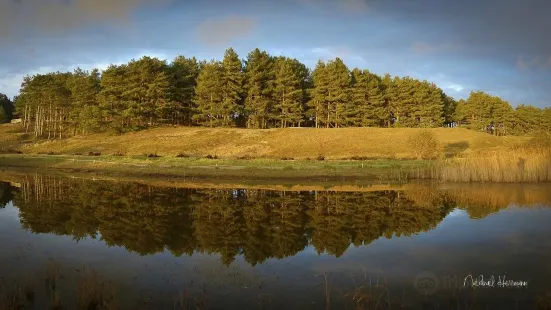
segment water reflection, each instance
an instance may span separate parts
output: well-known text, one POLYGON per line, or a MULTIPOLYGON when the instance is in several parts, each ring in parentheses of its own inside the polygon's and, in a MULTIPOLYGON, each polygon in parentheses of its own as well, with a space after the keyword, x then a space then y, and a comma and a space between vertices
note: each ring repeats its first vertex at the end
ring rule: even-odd
MULTIPOLYGON (((350 281, 350 266, 383 266, 396 287, 412 289, 413 276, 428 267, 439 275, 448 274, 451 267, 459 274, 505 270, 518 277, 538 275, 532 279, 540 291, 551 288, 544 280, 551 270, 544 262, 550 259, 546 241, 551 231, 542 224, 551 217, 549 212, 536 214, 530 210, 551 205, 551 192, 548 185, 483 185, 410 184, 396 190, 336 192, 330 191, 281 191, 254 189, 181 188, 159 187, 135 183, 63 178, 50 175, 29 175, 14 184, 0 182, 0 207, 4 207, 11 201, 18 211, 18 217, 22 228, 35 234, 49 234, 85 243, 89 240, 98 240, 111 247, 122 247, 131 253, 147 256, 169 252, 172 257, 187 257, 204 260, 211 255, 218 257, 223 266, 228 266, 241 259, 250 267, 260 266, 266 270, 269 259, 282 260, 289 257, 299 261, 299 254, 312 250, 317 254, 334 259, 330 261, 308 260, 279 268, 278 278, 286 274, 296 274, 303 269, 320 269, 320 276, 329 270, 347 272, 344 280, 332 279, 333 283, 350 281), (519 210, 510 216, 505 214, 481 225, 453 221, 453 215, 467 214, 470 219, 482 220, 515 204, 530 211, 524 214, 519 210), (523 248, 530 256, 522 256, 507 247, 523 248), (438 227, 447 218, 448 227, 438 227), (490 257, 492 251, 498 251, 500 256, 490 257), (404 238, 409 236, 420 236, 416 239, 404 238)), ((288 276, 286 286, 315 286, 322 278, 293 280, 288 276)), ((364 283, 354 277, 354 289, 364 288, 368 282, 363 269, 364 283)), ((317 294, 323 297, 323 286, 316 286, 317 294)), ((210 275, 222 274, 227 271, 218 270, 210 275)), ((535 298, 533 294, 527 299, 534 304, 535 298)), ((149 279, 144 285, 153 285, 149 279)), ((278 286, 278 292, 287 288, 278 286)), ((322 307, 318 304, 311 309, 322 307)))
POLYGON ((434 228, 455 206, 453 202, 443 199, 422 206, 406 194, 395 191, 357 192, 293 192, 238 189, 234 190, 158 188, 134 183, 115 183, 104 181, 74 180, 44 176, 36 176, 23 183, 20 190, 14 191, 13 201, 20 211, 20 216, 23 227, 37 233, 51 233, 59 235, 70 235, 76 240, 88 237, 96 238, 101 235, 101 239, 110 246, 123 246, 129 251, 145 255, 157 253, 167 249, 175 255, 191 255, 195 252, 220 254, 224 263, 229 265, 237 255, 243 255, 250 265, 260 264, 270 258, 282 258, 295 255, 311 244, 319 254, 324 253, 340 257, 352 243, 354 246, 367 245, 380 237, 407 236, 434 228))

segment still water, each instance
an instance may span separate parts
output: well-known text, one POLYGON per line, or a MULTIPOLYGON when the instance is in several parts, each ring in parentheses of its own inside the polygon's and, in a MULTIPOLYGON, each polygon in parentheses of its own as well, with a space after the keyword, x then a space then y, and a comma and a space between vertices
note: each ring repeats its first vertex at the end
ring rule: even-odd
POLYGON ((385 188, 358 187, 348 191, 264 189, 240 187, 160 186, 139 183, 84 179, 32 174, 0 182, 0 309, 72 309, 549 309, 551 305, 551 189, 549 184, 525 185, 478 185, 412 184, 385 188))

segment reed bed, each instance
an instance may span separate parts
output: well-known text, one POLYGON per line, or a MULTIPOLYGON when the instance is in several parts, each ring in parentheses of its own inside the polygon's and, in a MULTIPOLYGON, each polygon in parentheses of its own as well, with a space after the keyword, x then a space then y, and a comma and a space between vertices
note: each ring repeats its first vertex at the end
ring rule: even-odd
POLYGON ((497 182, 501 183, 540 182, 551 181, 551 146, 537 146, 535 147, 520 147, 507 150, 493 151, 475 154, 461 158, 457 158, 444 160, 439 163, 432 172, 432 178, 449 182, 497 182))

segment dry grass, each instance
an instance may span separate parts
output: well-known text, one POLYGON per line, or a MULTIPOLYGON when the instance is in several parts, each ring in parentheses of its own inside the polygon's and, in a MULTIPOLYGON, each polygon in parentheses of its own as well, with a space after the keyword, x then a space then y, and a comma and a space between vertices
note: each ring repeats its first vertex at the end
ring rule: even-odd
MULTIPOLYGON (((410 159, 418 157, 408 142, 408 138, 424 130, 412 128, 319 128, 294 128, 259 130, 234 128, 164 127, 116 136, 109 136, 102 134, 75 137, 59 141, 45 141, 37 143, 26 141, 23 134, 13 133, 21 130, 21 125, 0 125, 0 141, 8 141, 11 148, 20 149, 25 153, 35 154, 52 152, 62 154, 98 152, 105 154, 121 153, 130 156, 147 153, 173 157, 182 154, 199 157, 210 155, 222 158, 270 158, 275 159, 286 158, 301 159, 323 157, 328 160, 358 158, 385 158, 410 159)), ((443 147, 447 157, 490 149, 498 150, 521 144, 529 140, 529 137, 497 137, 484 133, 458 128, 436 128, 428 130, 443 147)))
POLYGON ((537 146, 535 147, 524 147, 512 148, 506 151, 491 151, 483 152, 462 158, 453 159, 444 161, 436 168, 433 177, 444 181, 455 182, 538 182, 551 181, 551 147, 545 146, 537 146))

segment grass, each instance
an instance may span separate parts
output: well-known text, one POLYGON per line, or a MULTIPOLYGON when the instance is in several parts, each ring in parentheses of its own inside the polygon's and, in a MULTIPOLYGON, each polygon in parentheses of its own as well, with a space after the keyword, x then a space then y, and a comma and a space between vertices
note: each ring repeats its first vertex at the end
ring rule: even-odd
POLYGON ((439 164, 437 169, 432 177, 443 181, 452 182, 497 182, 501 183, 522 182, 542 182, 551 181, 551 147, 545 146, 536 146, 534 147, 524 147, 512 148, 506 152, 490 151, 455 159, 447 160, 439 164))
POLYGON ((259 130, 234 128, 168 127, 163 127, 115 136, 96 134, 51 141, 31 141, 27 134, 21 133, 23 127, 18 124, 0 124, 0 140, 4 149, 20 150, 27 154, 35 154, 52 152, 58 154, 90 153, 113 154, 117 153, 133 156, 147 154, 156 154, 163 157, 175 157, 180 154, 197 157, 215 156, 226 159, 248 158, 253 159, 279 159, 284 158, 298 160, 322 158, 326 160, 340 160, 356 158, 395 159, 415 159, 418 155, 409 142, 411 137, 421 132, 429 131, 442 146, 445 154, 449 157, 489 149, 497 150, 521 144, 529 140, 529 137, 497 137, 480 132, 458 128, 442 128, 426 129, 404 128, 292 128, 259 130))
POLYGON ((458 128, 417 129, 413 128, 340 128, 336 129, 292 128, 259 130, 232 128, 164 127, 116 136, 97 134, 52 141, 32 141, 27 134, 21 133, 21 125, 7 124, 0 125, 1 155, 0 167, 11 168, 44 168, 118 175, 173 177, 202 177, 256 179, 342 178, 395 180, 401 183, 413 178, 428 178, 453 182, 534 182, 551 181, 551 147, 532 137, 498 137, 479 132, 458 128), (426 153, 438 149, 438 154, 426 153), (440 157, 437 161, 426 159, 440 157))
POLYGON ((0 167, 8 169, 56 170, 61 171, 95 173, 114 176, 169 177, 189 178, 244 179, 256 180, 262 179, 293 180, 304 180, 320 178, 332 180, 345 178, 352 179, 389 180, 406 180, 416 169, 424 169, 433 163, 429 161, 417 160, 381 160, 359 161, 318 161, 300 160, 284 161, 276 159, 252 159, 248 160, 189 157, 179 158, 173 157, 123 156, 89 156, 67 155, 25 155, 9 154, 0 156, 0 167))

